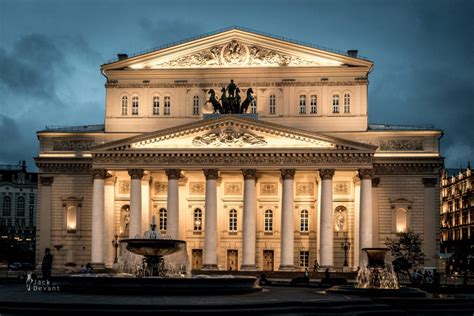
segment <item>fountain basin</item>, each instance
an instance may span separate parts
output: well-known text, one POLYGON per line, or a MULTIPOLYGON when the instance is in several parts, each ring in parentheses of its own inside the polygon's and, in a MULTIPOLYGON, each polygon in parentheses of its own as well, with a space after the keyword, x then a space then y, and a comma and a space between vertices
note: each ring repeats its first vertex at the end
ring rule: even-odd
POLYGON ((348 286, 343 285, 339 286, 334 286, 326 290, 326 292, 332 294, 351 295, 369 297, 396 297, 400 298, 407 297, 426 297, 427 293, 417 288, 405 287, 401 287, 397 289, 366 288, 357 288, 353 286, 348 286))
POLYGON ((185 245, 185 241, 169 239, 125 239, 119 242, 126 243, 126 249, 131 252, 140 255, 148 257, 153 256, 163 256, 172 254, 182 249, 184 249, 185 245))
POLYGON ((384 267, 385 265, 385 259, 386 253, 391 250, 388 248, 364 248, 360 250, 364 251, 367 255, 368 259, 368 267, 384 267))

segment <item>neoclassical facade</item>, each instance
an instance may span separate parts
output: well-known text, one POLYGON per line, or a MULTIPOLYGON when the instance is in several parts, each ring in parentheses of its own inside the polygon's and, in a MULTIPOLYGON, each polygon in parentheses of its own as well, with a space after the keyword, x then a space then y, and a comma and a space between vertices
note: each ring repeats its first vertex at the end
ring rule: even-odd
POLYGON ((100 66, 106 80, 105 124, 74 127, 54 127, 38 132, 40 153, 36 160, 40 172, 37 258, 47 246, 54 250, 54 270, 90 262, 112 268, 115 258, 112 241, 143 234, 155 216, 160 233, 187 241, 187 250, 193 269, 248 270, 298 270, 311 265, 316 258, 320 265, 342 270, 345 258, 349 269, 357 269, 361 247, 382 246, 385 239, 409 228, 423 235, 427 266, 434 266, 439 238, 439 170, 443 162, 439 152, 439 142, 442 132, 433 128, 368 124, 368 78, 374 63, 357 55, 357 51, 339 53, 239 28, 232 28, 135 56, 119 54, 118 59, 100 66), (254 98, 245 114, 216 114, 209 100, 211 88, 220 99, 222 88, 228 87, 232 78, 239 89, 243 100, 251 88, 254 98))

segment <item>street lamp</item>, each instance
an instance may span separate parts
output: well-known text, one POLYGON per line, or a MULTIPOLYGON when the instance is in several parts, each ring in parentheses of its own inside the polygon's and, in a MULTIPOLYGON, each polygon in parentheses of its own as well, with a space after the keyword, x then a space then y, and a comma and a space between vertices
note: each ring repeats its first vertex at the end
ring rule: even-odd
POLYGON ((115 249, 115 252, 114 263, 117 263, 118 262, 118 258, 117 255, 118 257, 117 249, 119 245, 118 239, 118 235, 116 234, 115 233, 114 240, 112 240, 112 244, 115 249))
POLYGON ((347 253, 351 246, 351 243, 349 242, 347 236, 344 241, 344 242, 341 243, 341 247, 344 251, 344 260, 343 267, 348 267, 347 254, 347 253))

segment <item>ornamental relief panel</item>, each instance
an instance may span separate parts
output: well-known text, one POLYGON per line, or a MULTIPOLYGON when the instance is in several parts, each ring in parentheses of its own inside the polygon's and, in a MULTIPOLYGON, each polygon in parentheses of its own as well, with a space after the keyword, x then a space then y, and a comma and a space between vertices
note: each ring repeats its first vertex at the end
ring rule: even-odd
POLYGON ((227 195, 242 195, 242 184, 238 182, 225 182, 224 185, 224 194, 227 195))
POLYGON ((346 181, 334 181, 333 184, 333 191, 335 195, 349 195, 351 192, 351 186, 350 182, 346 181))
POLYGON ((267 143, 263 137, 252 134, 248 132, 239 132, 231 128, 226 129, 218 132, 215 131, 207 133, 202 136, 198 136, 193 139, 193 145, 200 147, 236 147, 255 146, 264 145, 267 143))
POLYGON ((379 145, 379 149, 382 151, 422 151, 423 149, 423 144, 422 140, 382 140, 379 145))
POLYGON ((118 190, 119 194, 129 194, 130 192, 130 181, 128 180, 119 180, 118 183, 118 190))
POLYGON ((309 182, 296 182, 296 195, 314 195, 314 187, 313 183, 309 182))
POLYGON ((154 187, 155 195, 166 195, 168 190, 168 183, 164 182, 154 182, 154 187))
POLYGON ((66 140, 62 141, 54 141, 53 144, 53 151, 88 151, 95 143, 94 141, 90 140, 66 140))
POLYGON ((261 182, 260 185, 260 195, 277 195, 278 191, 278 183, 276 182, 261 182))
POLYGON ((205 193, 205 182, 190 182, 189 189, 189 194, 192 195, 204 195, 205 193))

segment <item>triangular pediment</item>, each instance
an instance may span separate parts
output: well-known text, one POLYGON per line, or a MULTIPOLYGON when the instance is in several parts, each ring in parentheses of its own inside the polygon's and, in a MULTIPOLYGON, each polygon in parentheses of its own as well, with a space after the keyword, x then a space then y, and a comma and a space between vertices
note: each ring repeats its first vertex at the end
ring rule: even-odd
POLYGON ((104 70, 123 69, 180 69, 236 67, 323 67, 356 66, 369 67, 373 64, 369 61, 322 49, 307 45, 238 28, 232 28, 221 32, 201 37, 171 46, 166 47, 108 64, 102 66, 104 70))
POLYGON ((147 152, 185 150, 189 152, 216 151, 233 151, 237 150, 263 152, 282 151, 308 151, 351 152, 355 151, 374 152, 376 147, 371 145, 363 144, 334 137, 291 128, 276 124, 249 118, 241 115, 218 115, 213 118, 145 134, 97 146, 92 150, 96 152, 131 151, 140 151, 147 152))

